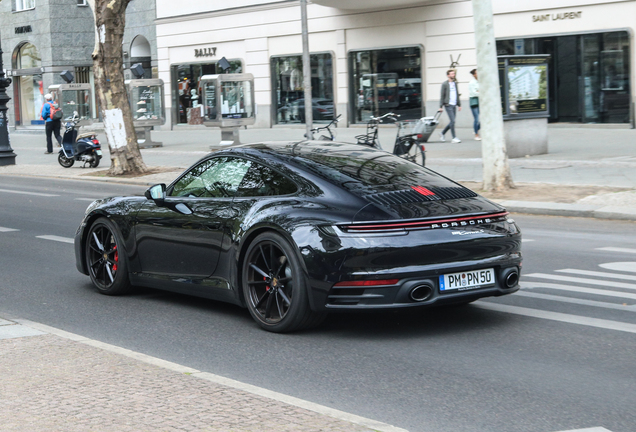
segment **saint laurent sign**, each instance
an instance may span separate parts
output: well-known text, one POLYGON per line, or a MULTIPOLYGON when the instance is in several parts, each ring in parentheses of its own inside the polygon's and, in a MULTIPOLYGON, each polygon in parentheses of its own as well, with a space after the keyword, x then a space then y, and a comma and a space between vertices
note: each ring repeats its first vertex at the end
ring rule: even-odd
POLYGON ((212 47, 210 48, 194 49, 195 55, 195 57, 212 57, 216 55, 216 47, 212 47))
POLYGON ((555 21, 571 19, 579 19, 582 15, 582 10, 577 12, 568 12, 547 14, 535 15, 532 16, 532 21, 534 22, 551 21, 555 21))

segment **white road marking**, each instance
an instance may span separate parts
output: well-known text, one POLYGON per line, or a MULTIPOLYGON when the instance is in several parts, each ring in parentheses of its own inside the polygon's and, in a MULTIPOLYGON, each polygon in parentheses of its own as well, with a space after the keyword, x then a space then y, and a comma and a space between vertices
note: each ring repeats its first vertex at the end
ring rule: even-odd
POLYGON ((19 231, 19 229, 16 229, 4 227, 0 227, 0 232, 8 232, 19 231))
POLYGON ((512 296, 519 296, 566 303, 576 304, 609 309, 613 309, 630 312, 636 312, 636 304, 626 305, 582 299, 562 296, 539 293, 524 291, 519 291, 512 296))
POLYGON ((636 276, 605 272, 600 272, 584 270, 572 269, 561 269, 555 271, 565 273, 582 275, 586 276, 590 276, 610 278, 636 281, 636 276))
POLYGON ((527 242, 533 242, 536 240, 532 239, 527 239, 523 238, 522 241, 522 243, 527 242))
POLYGON ((609 263, 599 264, 599 267, 610 270, 620 271, 627 272, 632 272, 636 273, 636 262, 613 262, 609 263))
POLYGON ((89 198, 75 198, 75 200, 82 201, 87 201, 92 202, 96 200, 97 199, 89 198))
POLYGON ((533 273, 531 274, 524 275, 524 277, 539 278, 559 281, 579 283, 593 285, 598 285, 610 287, 616 287, 636 290, 636 284, 632 284, 619 282, 609 281, 602 281, 590 279, 571 277, 558 275, 554 275, 541 273, 533 273))
POLYGON ((596 248, 596 250, 599 250, 613 252, 617 252, 632 253, 636 254, 636 249, 627 248, 609 247, 604 247, 602 248, 596 248))
POLYGON ((621 331, 631 333, 636 333, 636 324, 626 323, 574 315, 521 307, 480 301, 473 304, 478 308, 519 315, 542 319, 581 325, 604 329, 621 331))
POLYGON ((73 238, 69 238, 51 235, 44 235, 42 236, 36 236, 36 238, 44 239, 49 240, 72 244, 74 243, 74 239, 73 238))
POLYGON ((603 427, 593 427, 591 428, 582 429, 563 431, 558 431, 561 432, 613 432, 603 427))
POLYGON ((61 195, 51 194, 41 193, 22 191, 0 189, 0 192, 17 194, 30 195, 36 196, 51 197, 57 197, 61 195))
POLYGON ((636 299, 636 294, 614 291, 580 287, 550 283, 535 282, 529 283, 525 282, 521 284, 522 289, 543 288, 547 288, 566 291, 606 296, 629 299, 636 299))

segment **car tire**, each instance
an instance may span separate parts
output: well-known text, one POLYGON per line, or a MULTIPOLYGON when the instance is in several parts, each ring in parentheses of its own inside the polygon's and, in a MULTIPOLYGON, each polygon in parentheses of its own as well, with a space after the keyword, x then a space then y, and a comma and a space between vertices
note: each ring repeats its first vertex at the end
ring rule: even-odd
POLYGON ((248 246, 242 268, 242 285, 245 301, 250 314, 260 327, 271 332, 281 333, 290 332, 317 326, 324 320, 326 314, 312 311, 308 299, 308 284, 297 252, 286 239, 274 232, 267 232, 260 235, 248 246))
POLYGON ((87 268, 92 282, 99 292, 106 295, 120 295, 130 291, 131 285, 129 280, 127 258, 122 237, 113 222, 102 216, 92 224, 85 241, 85 252, 87 268))

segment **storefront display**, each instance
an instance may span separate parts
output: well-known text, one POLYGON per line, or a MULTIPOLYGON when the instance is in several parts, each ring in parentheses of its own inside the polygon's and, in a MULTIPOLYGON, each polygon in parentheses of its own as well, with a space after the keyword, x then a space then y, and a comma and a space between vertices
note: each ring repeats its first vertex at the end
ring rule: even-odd
POLYGON ((16 52, 13 65, 14 69, 15 97, 14 97, 18 109, 16 115, 16 124, 28 125, 44 123, 41 117, 41 110, 44 103, 43 78, 42 74, 38 73, 41 67, 41 60, 39 52, 36 46, 30 43, 25 43, 20 46, 16 52))
MULTIPOLYGON (((305 123, 303 67, 301 56, 271 57, 271 65, 273 84, 273 105, 276 109, 274 116, 275 123, 281 124, 288 123, 305 123)), ((312 117, 315 122, 323 121, 327 122, 334 118, 333 85, 333 67, 331 54, 310 54, 312 100, 312 117)))
POLYGON ((551 56, 548 62, 548 101, 550 121, 596 123, 628 123, 630 119, 630 95, 631 91, 630 66, 630 35, 624 31, 613 32, 554 36, 497 41, 497 51, 501 55, 526 54, 546 54, 551 56))
POLYGON ((502 93, 502 100, 503 114, 505 119, 549 117, 548 96, 548 64, 549 56, 540 55, 532 56, 504 56, 499 58, 500 82, 502 93))
POLYGON ((135 127, 139 127, 161 125, 165 123, 164 98, 164 82, 160 79, 140 79, 136 80, 130 80, 126 82, 128 90, 133 120, 135 127))
MULTIPOLYGON (((255 120, 254 78, 252 74, 223 74, 219 75, 208 75, 202 76, 200 82, 203 93, 203 122, 206 126, 235 127, 254 124, 255 120)), ((197 107, 193 107, 197 111, 202 111, 197 107)))
POLYGON ((401 115, 401 119, 413 119, 420 118, 423 113, 421 62, 421 48, 417 46, 400 48, 349 52, 350 78, 350 95, 351 119, 353 123, 366 123, 371 116, 379 116, 388 112, 394 112, 401 115))
POLYGON ((96 115, 92 112, 91 95, 91 84, 71 83, 69 84, 61 84, 49 86, 49 93, 53 95, 53 100, 57 102, 63 113, 63 119, 77 117, 79 121, 78 125, 84 125, 91 124, 96 115))

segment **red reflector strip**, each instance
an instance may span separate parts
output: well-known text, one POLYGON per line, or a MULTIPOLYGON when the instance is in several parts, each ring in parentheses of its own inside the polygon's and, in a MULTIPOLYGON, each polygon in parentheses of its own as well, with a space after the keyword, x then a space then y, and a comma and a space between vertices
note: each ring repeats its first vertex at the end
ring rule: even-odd
POLYGON ((399 279, 391 279, 387 280, 370 280, 348 281, 344 281, 336 283, 333 287, 362 287, 371 286, 392 285, 396 285, 399 281, 399 279))
POLYGON ((481 221, 477 223, 486 223, 495 222, 509 215, 509 212, 502 212, 493 214, 478 216, 473 216, 458 218, 453 218, 413 222, 403 222, 384 224, 362 225, 351 225, 341 226, 339 227, 347 231, 378 231, 393 230, 415 228, 429 228, 434 225, 451 224, 455 223, 459 225, 449 225, 449 227, 454 226, 468 226, 466 225, 461 225, 462 222, 481 221))
POLYGON ((411 188, 417 192, 421 194, 427 196, 431 196, 436 194, 434 193, 426 188, 425 188, 421 186, 412 186, 411 188))

